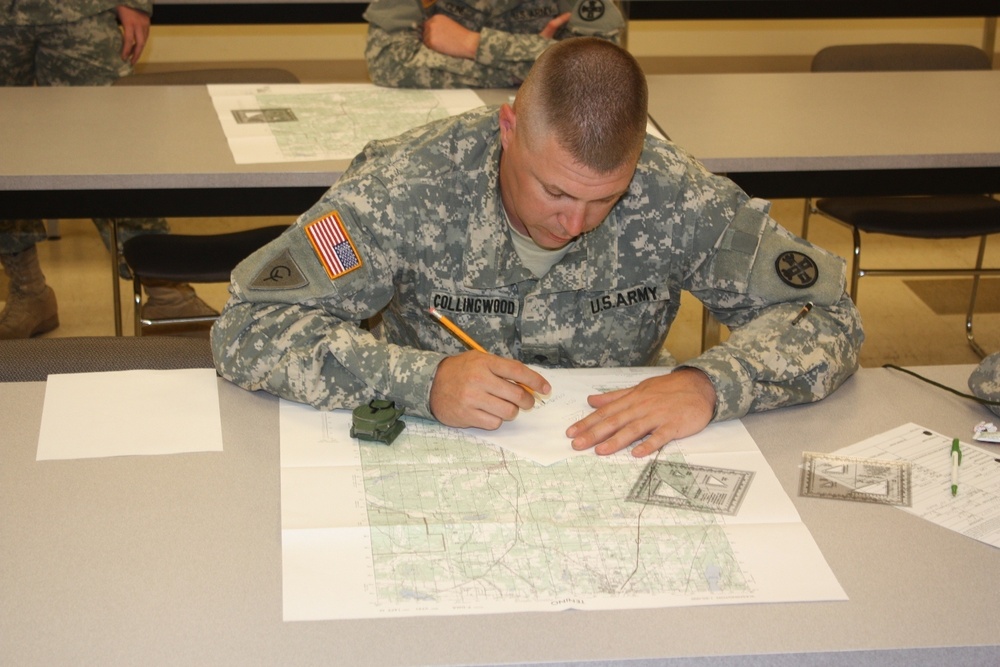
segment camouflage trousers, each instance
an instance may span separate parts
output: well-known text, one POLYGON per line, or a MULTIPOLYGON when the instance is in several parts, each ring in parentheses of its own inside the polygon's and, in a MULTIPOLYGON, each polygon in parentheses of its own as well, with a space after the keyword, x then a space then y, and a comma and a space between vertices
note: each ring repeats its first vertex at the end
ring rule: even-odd
MULTIPOLYGON (((121 60, 122 36, 114 10, 73 23, 35 26, 0 26, 0 81, 6 86, 62 86, 109 85, 116 80, 131 73, 131 65, 121 60)), ((0 219, 0 254, 18 253, 47 238, 41 220, 0 219)), ((167 221, 161 218, 119 220, 119 244, 138 234, 169 232, 167 221)), ((107 219, 94 219, 106 247, 110 247, 110 229, 107 219)))

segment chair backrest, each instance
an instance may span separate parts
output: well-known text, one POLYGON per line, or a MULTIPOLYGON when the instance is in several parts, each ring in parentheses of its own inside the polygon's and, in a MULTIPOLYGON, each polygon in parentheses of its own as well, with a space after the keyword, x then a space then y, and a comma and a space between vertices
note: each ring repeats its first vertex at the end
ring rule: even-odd
POLYGON ((982 50, 974 46, 953 44, 888 43, 877 44, 838 45, 827 47, 817 52, 812 61, 811 68, 812 72, 837 71, 908 71, 931 70, 973 70, 992 69, 991 57, 982 50))
POLYGON ((218 69, 203 69, 156 72, 136 74, 118 79, 112 84, 118 86, 184 85, 259 83, 266 84, 299 83, 298 77, 292 72, 277 68, 222 68, 218 69))
POLYGON ((288 229, 288 225, 274 225, 263 227, 211 235, 162 234, 143 234, 132 237, 123 244, 123 255, 132 273, 141 279, 155 279, 176 282, 194 282, 199 283, 228 282, 232 272, 239 263, 260 248, 274 240, 288 229))

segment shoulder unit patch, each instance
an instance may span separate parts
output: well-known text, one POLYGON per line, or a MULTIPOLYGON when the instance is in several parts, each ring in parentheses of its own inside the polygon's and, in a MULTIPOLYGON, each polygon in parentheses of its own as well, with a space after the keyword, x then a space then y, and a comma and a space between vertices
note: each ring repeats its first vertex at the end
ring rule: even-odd
POLYGON ((795 251, 786 251, 779 255, 775 262, 775 268, 779 277, 786 285, 798 289, 811 288, 817 281, 819 277, 819 269, 815 261, 806 254, 795 251))
POLYGON ((285 249, 276 257, 270 260, 256 275, 251 283, 250 287, 256 289, 284 290, 297 289, 308 285, 308 280, 292 257, 289 251, 285 249))
POLYGON ((590 22, 600 19, 605 14, 605 6, 603 0, 586 0, 578 6, 577 14, 583 21, 590 22))

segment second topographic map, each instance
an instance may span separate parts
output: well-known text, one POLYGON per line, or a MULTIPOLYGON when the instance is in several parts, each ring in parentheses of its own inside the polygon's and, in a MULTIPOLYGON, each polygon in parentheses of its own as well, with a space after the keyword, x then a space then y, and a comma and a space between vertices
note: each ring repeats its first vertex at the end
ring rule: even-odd
POLYGON ((370 140, 393 137, 415 127, 478 107, 484 103, 471 90, 418 90, 381 88, 370 84, 276 85, 209 85, 209 92, 236 163, 241 164, 353 159, 370 140))

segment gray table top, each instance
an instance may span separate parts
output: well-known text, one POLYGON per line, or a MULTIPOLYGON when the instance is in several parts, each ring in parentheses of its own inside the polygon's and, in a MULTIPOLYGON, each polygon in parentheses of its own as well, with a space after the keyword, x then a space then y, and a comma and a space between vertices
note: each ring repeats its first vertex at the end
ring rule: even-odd
POLYGON ((124 87, 82 87, 0 88, 0 144, 13 159, 5 159, 0 167, 0 189, 57 190, 172 188, 245 188, 276 186, 330 186, 347 166, 348 160, 241 165, 235 163, 205 86, 128 86, 124 87))
MULTIPOLYGON (((1000 134, 994 130, 1000 114, 1000 71, 976 72, 804 73, 756 74, 656 75, 650 77, 650 115, 676 143, 690 151, 714 172, 728 172, 1000 167, 1000 134)), ((245 165, 235 165, 206 89, 197 85, 148 87, 0 88, 0 144, 9 158, 0 162, 0 190, 18 191, 183 188, 329 187, 348 164, 348 160, 245 165)), ((484 90, 481 96, 492 104, 510 94, 484 90)))
MULTIPOLYGON (((0 190, 186 189, 191 188, 247 189, 270 187, 329 187, 349 164, 349 160, 294 162, 236 165, 206 86, 115 86, 109 87, 0 87, 0 141, 5 157, 0 163, 0 190)), ((507 101, 512 91, 485 90, 477 92, 487 104, 507 101)))
MULTIPOLYGON (((851 600, 838 602, 762 604, 605 612, 576 612, 292 623, 282 622, 277 399, 249 393, 219 381, 225 452, 169 456, 35 462, 35 454, 45 383, 0 383, 0 600, 0 663, 15 665, 96 664, 327 664, 420 665, 517 663, 722 665, 997 664, 1000 659, 1000 551, 890 507, 797 497, 802 451, 831 451, 909 421, 946 433, 968 438, 973 425, 992 416, 986 409, 891 370, 866 368, 826 401, 747 417, 745 422, 851 600)), ((964 388, 971 366, 921 369, 959 389, 964 388)))
POLYGON ((655 75, 649 77, 650 114, 671 139, 695 155, 711 170, 719 173, 788 171, 910 169, 1000 166, 1000 132, 996 131, 1000 110, 1000 71, 991 71, 655 75))

